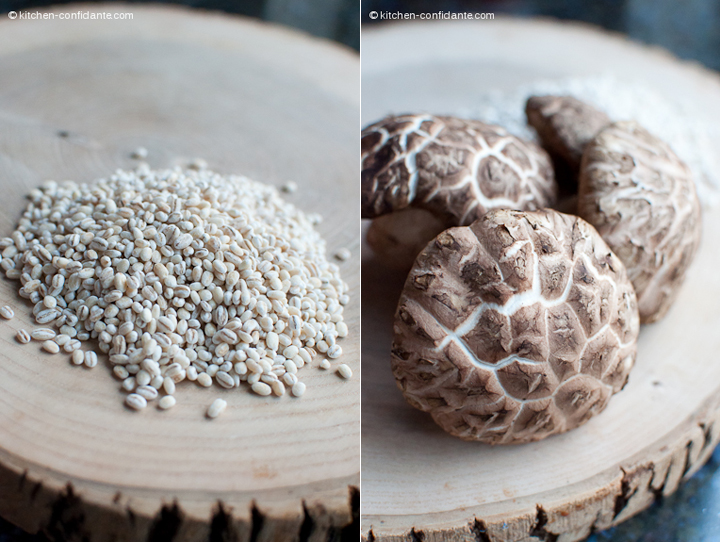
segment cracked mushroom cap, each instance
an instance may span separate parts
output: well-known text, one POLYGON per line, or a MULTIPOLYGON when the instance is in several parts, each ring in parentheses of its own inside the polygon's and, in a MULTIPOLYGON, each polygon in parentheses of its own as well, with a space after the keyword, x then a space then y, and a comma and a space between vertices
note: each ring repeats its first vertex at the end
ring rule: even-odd
POLYGON ((530 210, 551 206, 557 198, 557 189, 549 157, 539 146, 519 139, 500 127, 473 120, 417 114, 388 117, 364 129, 362 133, 362 175, 361 206, 363 218, 373 218, 412 206, 428 210, 450 225, 469 225, 491 208, 530 210))
POLYGON ((526 105, 526 115, 529 123, 537 132, 543 146, 556 162, 560 161, 568 168, 574 178, 573 183, 577 182, 577 178, 583 153, 586 147, 601 130, 612 122, 608 116, 594 107, 571 96, 548 96, 533 96, 528 99, 526 105))
POLYGON ((530 442, 575 428, 605 408, 612 394, 623 388, 635 359, 639 322, 635 294, 623 265, 593 228, 580 218, 548 210, 533 212, 495 210, 468 227, 451 228, 442 233, 422 251, 406 281, 395 316, 392 368, 397 383, 410 405, 427 412, 445 431, 463 439, 499 444, 530 442))
POLYGON ((637 295, 641 321, 647 323, 657 321, 664 316, 675 299, 700 242, 702 222, 700 206, 690 170, 665 143, 653 136, 635 122, 618 122, 602 130, 586 149, 581 168, 578 209, 581 216, 595 227, 611 248, 624 263, 637 295))

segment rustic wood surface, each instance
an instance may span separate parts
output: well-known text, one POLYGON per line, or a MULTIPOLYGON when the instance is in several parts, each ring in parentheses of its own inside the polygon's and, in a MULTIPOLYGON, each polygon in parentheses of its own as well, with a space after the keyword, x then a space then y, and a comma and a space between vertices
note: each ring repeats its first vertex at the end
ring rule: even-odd
MULTIPOLYGON (((641 328, 638 359, 626 389, 614 397, 606 411, 577 430, 533 444, 500 448, 460 441, 443 433, 428 416, 407 405, 396 387, 388 364, 393 314, 404 277, 386 267, 364 246, 362 269, 363 386, 362 407, 362 535, 365 540, 400 542, 463 540, 478 542, 575 541, 622 521, 669 494, 702 465, 720 439, 720 366, 716 359, 720 344, 720 256, 716 240, 720 232, 720 208, 705 208, 703 242, 675 306, 663 321, 641 328)), ((510 89, 533 80, 609 73, 622 80, 637 82, 687 106, 699 118, 720 123, 720 78, 696 66, 679 62, 663 52, 643 47, 585 26, 541 21, 498 19, 494 21, 392 24, 363 32, 362 114, 364 125, 390 113, 425 111, 441 114, 475 106, 476 93, 495 88, 510 89)), ((713 143, 720 153, 720 140, 713 143)))
POLYGON ((178 387, 178 406, 165 413, 151 407, 137 414, 122 406, 124 397, 106 362, 91 371, 71 366, 67 355, 47 356, 36 344, 20 345, 13 339, 17 328, 31 329, 30 306, 16 295, 18 283, 0 279, 0 303, 15 306, 16 318, 0 324, 0 514, 29 532, 43 531, 55 540, 110 541, 322 541, 357 532, 359 472, 359 240, 358 175, 359 61, 351 51, 278 27, 238 18, 174 8, 86 4, 61 8, 65 12, 81 10, 133 12, 133 21, 1 20, 0 29, 0 235, 9 235, 24 206, 23 195, 46 179, 90 181, 136 164, 129 156, 137 146, 147 147, 152 167, 173 166, 201 156, 219 173, 238 173, 278 186, 294 180, 300 188, 286 199, 326 218, 319 228, 328 242, 329 253, 348 246, 353 257, 339 266, 352 291, 345 318, 352 332, 341 344, 355 377, 348 381, 312 366, 300 370, 308 390, 303 398, 261 398, 242 390, 201 389, 190 383, 178 387), (205 409, 217 396, 228 400, 228 410, 215 422, 204 418, 205 409))

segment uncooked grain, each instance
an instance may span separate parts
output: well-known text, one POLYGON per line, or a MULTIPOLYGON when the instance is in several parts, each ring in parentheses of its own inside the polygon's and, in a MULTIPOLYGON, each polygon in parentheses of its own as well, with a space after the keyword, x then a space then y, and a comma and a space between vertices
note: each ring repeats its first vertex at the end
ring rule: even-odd
POLYGON ((288 181, 288 182, 284 184, 281 188, 282 191, 286 193, 294 193, 297 191, 298 185, 293 181, 288 181))
POLYGON ((208 418, 216 418, 225 411, 227 407, 227 402, 224 400, 219 398, 215 399, 208 409, 207 414, 208 418))
POLYGON ((342 248, 341 248, 335 252, 334 257, 338 260, 343 262, 347 260, 351 257, 351 253, 349 249, 348 249, 344 247, 342 248))
POLYGON ((138 147, 132 152, 131 157, 135 159, 144 159, 148 157, 148 152, 146 148, 142 147, 138 147))
POLYGON ((74 365, 82 365, 84 362, 84 352, 81 350, 77 350, 71 353, 71 360, 74 365))
POLYGON ((306 389, 306 385, 302 382, 296 382, 293 386, 292 384, 291 393, 296 397, 300 397, 304 394, 306 389))
MULTIPOLYGON (((144 163, 135 171, 121 171, 92 185, 49 181, 30 192, 28 207, 11 237, 0 239, 5 275, 22 281, 19 294, 32 302, 35 322, 49 326, 29 333, 29 337, 43 342, 43 349, 55 353, 62 347, 75 364, 97 365, 97 352, 80 352, 81 341, 97 340, 97 351, 108 354, 113 372, 129 393, 146 386, 173 394, 175 384, 188 380, 209 388, 215 382, 229 390, 247 382, 255 393, 284 395, 286 386, 297 387, 297 370, 313 360, 318 343, 322 351, 340 355, 335 340, 348 334, 342 311, 349 300, 347 285, 341 279, 337 265, 327 261, 324 241, 312 227, 322 221, 318 215, 305 215, 281 199, 273 188, 241 177, 224 177, 208 171, 204 161, 195 161, 193 171, 180 169, 153 171, 144 163)), ((0 317, 13 317, 11 307, 0 308, 0 317)), ((127 405, 140 409, 137 392, 127 405)), ((341 261, 349 251, 339 251, 341 261)))
POLYGON ((96 352, 92 351, 86 351, 84 355, 84 365, 89 368, 93 368, 97 365, 98 361, 98 357, 96 352))
POLYGON ((29 333, 24 329, 19 329, 16 334, 16 339, 19 343, 23 344, 27 344, 31 341, 31 337, 29 333))
POLYGON ((51 340, 50 340, 43 342, 42 347, 42 349, 51 354, 57 354, 60 350, 60 346, 59 348, 58 344, 51 340))
POLYGON ((142 396, 148 401, 152 401, 158 397, 158 391, 154 387, 150 386, 137 386, 136 393, 142 396))
POLYGON ((12 308, 6 305, 1 307, 0 308, 0 317, 7 320, 11 320, 14 316, 14 312, 12 308))
POLYGON ((284 395, 285 391, 285 387, 283 383, 277 380, 272 381, 270 384, 273 393, 278 396, 280 396, 284 395))
POLYGON ((166 410, 172 408, 176 403, 176 398, 171 395, 166 395, 159 400, 158 405, 162 410, 166 410))
POLYGON ((348 365, 344 364, 342 364, 338 366, 337 371, 340 376, 345 379, 349 379, 351 378, 353 374, 351 369, 348 365))
POLYGON ((140 410, 144 409, 147 405, 147 401, 142 395, 135 393, 131 393, 126 397, 125 401, 126 405, 135 410, 140 410))
POLYGON ((259 395, 264 396, 270 395, 272 393, 272 389, 266 382, 258 382, 253 383, 251 387, 252 391, 259 395))

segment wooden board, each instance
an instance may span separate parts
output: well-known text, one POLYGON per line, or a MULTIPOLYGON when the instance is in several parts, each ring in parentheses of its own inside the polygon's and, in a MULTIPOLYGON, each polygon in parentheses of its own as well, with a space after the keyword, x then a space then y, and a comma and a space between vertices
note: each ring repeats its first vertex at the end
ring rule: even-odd
POLYGON ((359 102, 359 63, 356 54, 323 41, 250 20, 176 8, 84 4, 64 7, 63 11, 132 11, 134 20, 1 20, 0 32, 0 235, 9 235, 24 206, 23 195, 46 179, 90 181, 135 164, 129 155, 138 145, 147 147, 151 167, 172 166, 202 156, 219 173, 238 173, 279 186, 292 179, 300 188, 286 199, 325 218, 319 229, 328 241, 329 252, 348 246, 353 258, 339 265, 353 298, 345 314, 352 333, 341 342, 345 361, 358 376, 348 381, 310 366, 301 370, 308 389, 303 398, 261 398, 242 390, 202 389, 189 383, 178 387, 178 405, 168 413, 149 408, 138 414, 123 407, 124 396, 105 362, 91 371, 72 367, 66 355, 50 356, 40 352, 37 343, 21 347, 13 338, 18 327, 31 328, 30 307, 15 294, 18 283, 0 279, 0 303, 16 306, 16 319, 0 324, 0 514, 29 532, 44 531, 55 539, 93 541, 322 540, 354 530, 351 523, 358 510, 359 462, 359 212, 357 202, 357 165, 359 102), (228 410, 215 422, 204 418, 205 409, 217 396, 228 400, 228 410))
MULTIPOLYGON (((716 247, 720 229, 720 208, 705 208, 703 243, 677 302, 663 322, 642 327, 637 364, 624 391, 613 398, 605 412, 577 430, 533 444, 510 447, 496 447, 460 441, 443 433, 427 415, 408 406, 396 388, 389 366, 392 318, 404 277, 384 267, 367 247, 363 249, 362 275, 363 384, 362 407, 362 537, 369 541, 409 541, 466 540, 476 542, 576 541, 626 519, 676 488, 705 462, 720 439, 720 364, 716 363, 720 344, 720 254, 716 247)), ((684 105, 709 122, 720 123, 720 78, 696 66, 679 62, 668 55, 580 25, 499 18, 495 21, 392 24, 363 31, 362 102, 363 125, 390 113, 425 111, 443 113, 476 106, 477 93, 496 88, 509 90, 538 79, 607 74, 651 88, 684 105)), ((720 140, 712 142, 720 153, 720 140)))

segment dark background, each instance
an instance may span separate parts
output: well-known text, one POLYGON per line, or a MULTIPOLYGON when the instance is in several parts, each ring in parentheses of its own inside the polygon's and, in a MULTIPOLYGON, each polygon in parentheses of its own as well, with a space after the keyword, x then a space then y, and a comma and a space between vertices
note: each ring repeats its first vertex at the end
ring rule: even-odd
POLYGON ((429 12, 443 11, 458 12, 484 12, 525 17, 541 16, 588 22, 610 30, 624 33, 635 40, 664 47, 683 59, 697 60, 707 67, 720 71, 720 0, 493 0, 481 1, 459 0, 362 0, 362 25, 375 25, 387 23, 369 20, 368 14, 372 11, 429 12))
MULTIPOLYGON (((145 4, 149 3, 166 4, 176 4, 208 10, 220 11, 263 19, 272 22, 291 26, 317 36, 337 41, 359 51, 360 39, 359 0, 159 0, 155 2, 125 0, 126 4, 145 4)), ((53 5, 77 3, 77 0, 0 0, 0 13, 4 14, 10 11, 17 11, 53 5)))

